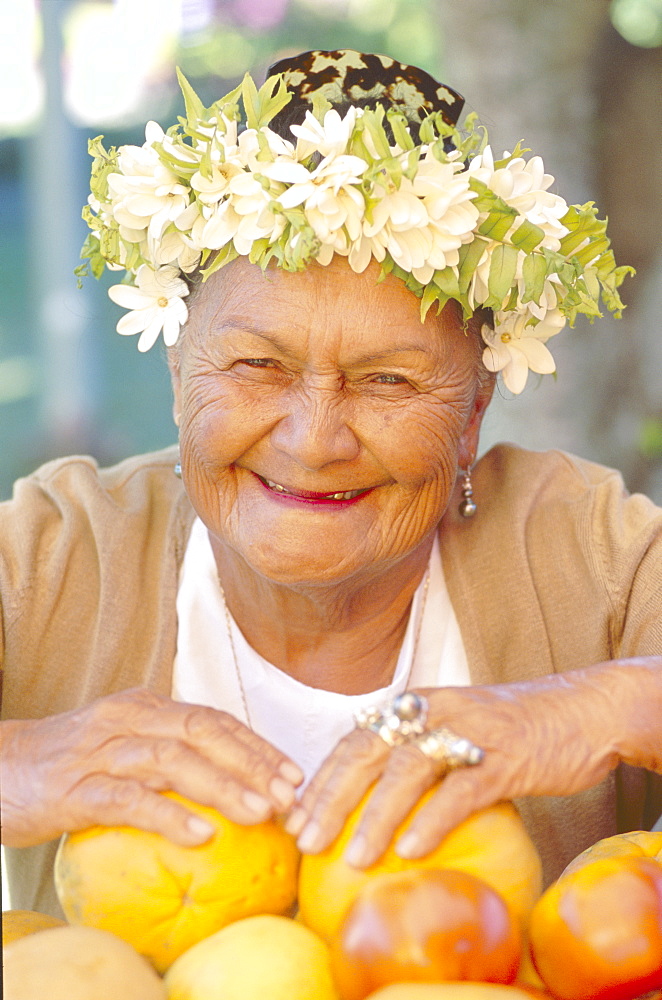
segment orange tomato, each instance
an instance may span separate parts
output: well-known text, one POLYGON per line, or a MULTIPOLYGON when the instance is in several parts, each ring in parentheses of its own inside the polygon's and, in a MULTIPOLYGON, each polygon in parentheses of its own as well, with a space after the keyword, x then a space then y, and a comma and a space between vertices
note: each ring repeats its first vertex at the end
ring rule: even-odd
POLYGON ((643 857, 650 857, 662 865, 662 832, 650 831, 631 831, 603 838, 585 850, 570 862, 561 874, 562 878, 587 864, 600 859, 624 855, 643 857))
POLYGON ((648 857, 622 855, 595 860, 564 875, 543 894, 532 911, 529 933, 533 962, 547 988, 560 1000, 627 1000, 662 986, 662 865, 648 857))
POLYGON ((508 984, 515 979, 521 956, 521 939, 519 926, 502 897, 481 879, 462 871, 428 869, 378 875, 364 886, 348 910, 332 949, 334 974, 343 1000, 362 1000, 379 987, 396 982, 436 982, 469 980, 508 984))

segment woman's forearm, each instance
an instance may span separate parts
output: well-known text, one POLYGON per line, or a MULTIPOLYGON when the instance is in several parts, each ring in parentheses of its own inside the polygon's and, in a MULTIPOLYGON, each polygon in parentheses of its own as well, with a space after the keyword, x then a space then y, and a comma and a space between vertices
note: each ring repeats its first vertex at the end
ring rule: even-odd
POLYGON ((597 681, 611 688, 615 708, 617 751, 621 760, 629 764, 662 773, 662 656, 637 658, 603 664, 588 670, 587 675, 595 669, 597 681))

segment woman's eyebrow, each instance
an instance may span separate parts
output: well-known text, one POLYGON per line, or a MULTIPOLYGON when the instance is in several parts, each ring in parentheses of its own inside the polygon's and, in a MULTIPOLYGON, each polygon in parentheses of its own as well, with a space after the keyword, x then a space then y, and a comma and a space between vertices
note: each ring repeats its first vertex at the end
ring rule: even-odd
MULTIPOLYGON (((429 345, 414 343, 415 344, 397 345, 381 351, 363 355, 357 355, 351 358, 351 364, 369 364, 409 354, 429 354, 429 345)), ((267 333, 247 323, 225 322, 218 328, 219 332, 235 332, 246 333, 262 340, 274 347, 282 354, 291 354, 291 346, 286 343, 285 339, 274 333, 267 333)))

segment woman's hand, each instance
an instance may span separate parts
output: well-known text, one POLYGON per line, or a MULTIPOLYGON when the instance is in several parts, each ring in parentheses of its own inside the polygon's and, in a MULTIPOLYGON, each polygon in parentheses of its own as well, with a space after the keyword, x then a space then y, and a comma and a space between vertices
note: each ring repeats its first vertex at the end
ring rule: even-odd
MULTIPOLYGON (((420 691, 429 701, 428 730, 444 725, 484 749, 482 763, 450 772, 395 846, 403 857, 422 857, 434 849, 451 829, 475 811, 498 802, 528 795, 570 795, 599 783, 621 760, 662 772, 662 659, 653 658, 607 663, 530 682, 490 687, 446 688, 420 691)), ((299 848, 313 854, 327 847, 339 833, 347 817, 374 781, 376 785, 345 855, 350 864, 363 868, 375 862, 390 844, 396 830, 428 788, 437 783, 434 764, 411 742, 392 750, 372 731, 356 729, 343 739, 322 766, 288 820, 287 828, 299 838, 299 848)))
POLYGON ((214 831, 204 820, 158 792, 171 789, 201 804, 212 806, 238 823, 252 824, 290 808, 303 775, 297 765, 226 712, 180 703, 138 688, 105 697, 80 710, 38 720, 2 722, 2 776, 1 781, 3 844, 20 847, 30 846, 91 825, 129 825, 159 833, 184 846, 205 842, 214 831))

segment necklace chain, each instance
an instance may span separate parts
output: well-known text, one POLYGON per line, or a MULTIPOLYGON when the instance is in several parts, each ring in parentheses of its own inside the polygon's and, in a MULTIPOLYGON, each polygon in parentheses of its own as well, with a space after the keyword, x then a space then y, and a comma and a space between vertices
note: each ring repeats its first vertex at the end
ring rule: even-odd
POLYGON ((224 611, 227 630, 231 648, 236 677, 240 691, 242 706, 248 728, 254 731, 248 706, 246 694, 240 670, 235 646, 231 619, 223 587, 219 578, 219 585, 224 611))
MULTIPOLYGON (((235 645, 231 618, 222 584, 219 577, 219 587, 224 611, 226 626, 232 654, 235 673, 240 693, 243 710, 248 728, 254 731, 248 705, 246 693, 240 669, 235 645)), ((409 673, 410 677, 415 663, 421 634, 430 580, 430 567, 429 562, 424 583, 422 600, 415 635, 409 673)))

